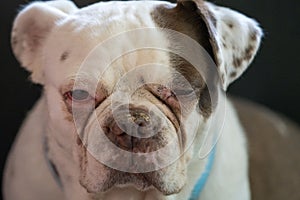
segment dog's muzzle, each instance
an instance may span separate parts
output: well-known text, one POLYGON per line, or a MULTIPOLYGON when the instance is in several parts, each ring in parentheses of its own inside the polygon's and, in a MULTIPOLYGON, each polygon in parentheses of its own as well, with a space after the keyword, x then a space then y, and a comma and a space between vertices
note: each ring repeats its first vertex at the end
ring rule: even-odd
POLYGON ((180 157, 181 153, 181 140, 180 133, 174 122, 175 115, 166 109, 160 109, 157 104, 154 104, 148 101, 143 102, 126 104, 118 102, 118 105, 112 105, 109 100, 99 106, 91 116, 85 127, 83 137, 83 143, 86 148, 80 146, 81 164, 81 183, 88 191, 93 193, 104 192, 114 186, 122 186, 130 184, 142 190, 148 189, 151 185, 166 194, 170 194, 179 191, 182 186, 181 179, 186 175, 183 171, 179 176, 174 177, 176 171, 180 170, 184 171, 185 165, 184 159, 180 157), (174 187, 168 189, 167 185, 171 176, 174 187))
POLYGON ((163 138, 161 134, 162 131, 165 127, 164 118, 158 114, 152 111, 148 108, 144 106, 135 106, 131 104, 129 105, 121 105, 112 111, 112 114, 102 125, 105 134, 110 140, 110 141, 120 148, 127 151, 137 153, 147 153, 155 151, 164 146, 163 138))

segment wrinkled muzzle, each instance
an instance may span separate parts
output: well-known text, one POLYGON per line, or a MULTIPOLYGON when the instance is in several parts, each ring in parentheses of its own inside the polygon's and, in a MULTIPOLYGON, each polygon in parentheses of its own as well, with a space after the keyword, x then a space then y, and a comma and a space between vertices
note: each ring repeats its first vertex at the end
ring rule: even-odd
MULTIPOLYGON (((179 123, 174 123, 175 116, 170 112, 161 110, 155 105, 149 102, 124 104, 112 107, 109 100, 100 105, 93 113, 85 126, 82 141, 81 156, 81 183, 91 192, 96 192, 105 191, 111 187, 124 184, 130 184, 139 185, 140 189, 145 189, 152 185, 163 191, 165 187, 162 183, 166 183, 169 181, 164 176, 172 177, 169 173, 175 173, 180 169, 184 168, 180 158, 183 143, 179 123)), ((178 186, 177 190, 182 186, 178 186)))
POLYGON ((86 125, 84 133, 83 141, 90 154, 94 156, 96 160, 113 169, 125 172, 138 173, 143 173, 158 170, 168 165, 178 158, 182 149, 182 140, 178 137, 180 130, 177 124, 172 123, 171 118, 174 118, 171 113, 165 113, 149 102, 142 105, 126 104, 122 104, 114 108, 108 105, 103 112, 104 104, 97 108, 86 125))

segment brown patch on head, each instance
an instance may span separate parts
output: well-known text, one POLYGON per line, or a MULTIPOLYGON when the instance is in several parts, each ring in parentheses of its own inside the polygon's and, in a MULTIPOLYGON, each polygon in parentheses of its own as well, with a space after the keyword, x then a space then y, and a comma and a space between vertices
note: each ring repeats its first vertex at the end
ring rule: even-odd
POLYGON ((233 60, 233 65, 236 69, 237 68, 241 67, 243 60, 240 58, 238 58, 234 57, 233 60))
MULTIPOLYGON (((199 73, 189 62, 182 58, 176 55, 172 54, 171 55, 171 62, 174 68, 182 75, 186 78, 186 79, 191 85, 194 91, 196 96, 199 98, 198 103, 201 113, 205 118, 208 118, 211 114, 213 110, 212 107, 211 95, 212 95, 208 89, 208 88, 203 78, 199 73)), ((209 80, 213 77, 207 77, 207 81, 211 81, 209 80)), ((210 91, 213 93, 216 91, 210 91)))
POLYGON ((197 11, 198 10, 197 6, 194 2, 190 1, 184 1, 184 4, 179 4, 174 8, 171 9, 163 5, 158 7, 151 13, 152 17, 158 26, 162 28, 167 28, 184 34, 199 42, 199 43, 209 54, 214 59, 214 55, 213 50, 209 40, 210 38, 207 27, 205 23, 197 11))
MULTIPOLYGON (((208 53, 213 59, 218 66, 219 64, 215 54, 218 49, 214 48, 211 44, 213 38, 211 38, 206 22, 203 20, 203 16, 199 9, 199 5, 192 1, 183 1, 178 3, 176 7, 172 8, 162 5, 157 7, 151 14, 153 19, 159 27, 173 30, 184 34, 190 37, 198 42, 208 53)), ((199 104, 202 115, 208 118, 212 111, 212 104, 210 94, 201 74, 187 61, 177 55, 170 53, 171 63, 173 68, 174 68, 189 81, 194 90, 198 91, 196 95, 200 97, 199 104)), ((217 26, 217 21, 213 14, 207 9, 205 15, 210 18, 210 22, 212 22, 214 26, 217 26)), ((206 78, 207 82, 213 79, 212 75, 208 74, 206 78)), ((171 41, 170 44, 178 44, 179 41, 171 41)), ((172 37, 169 38, 172 40, 172 37)))
POLYGON ((193 12, 197 11, 197 7, 196 7, 194 2, 192 1, 181 1, 180 3, 187 9, 193 12))
POLYGON ((61 55, 60 60, 61 61, 66 61, 64 60, 68 59, 70 53, 67 51, 66 51, 61 55))
POLYGON ((208 87, 205 87, 201 92, 199 102, 199 107, 202 114, 205 118, 207 118, 211 115, 212 111, 212 104, 210 95, 212 95, 209 92, 208 87))

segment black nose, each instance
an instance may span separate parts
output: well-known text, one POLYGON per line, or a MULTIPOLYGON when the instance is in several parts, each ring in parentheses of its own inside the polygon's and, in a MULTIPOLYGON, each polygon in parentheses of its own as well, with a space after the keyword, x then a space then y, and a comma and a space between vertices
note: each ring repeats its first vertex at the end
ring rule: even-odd
POLYGON ((153 142, 153 138, 155 138, 161 128, 161 119, 154 113, 150 111, 144 107, 136 107, 130 106, 129 108, 121 105, 118 109, 113 111, 112 120, 109 120, 109 124, 106 124, 105 133, 110 140, 112 142, 119 147, 125 150, 130 151, 139 151, 140 147, 145 147, 145 144, 149 145, 150 149, 153 142))
POLYGON ((131 110, 130 115, 132 116, 129 116, 136 125, 140 127, 145 127, 150 125, 150 116, 148 112, 143 110, 135 109, 137 110, 131 110))

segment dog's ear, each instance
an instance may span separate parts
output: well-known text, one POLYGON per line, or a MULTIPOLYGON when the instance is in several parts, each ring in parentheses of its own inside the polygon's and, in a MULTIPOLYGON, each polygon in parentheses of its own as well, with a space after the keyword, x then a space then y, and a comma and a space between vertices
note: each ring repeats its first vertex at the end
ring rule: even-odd
POLYGON ((229 84, 238 78, 246 69, 252 61, 259 47, 263 33, 256 21, 230 9, 222 7, 200 0, 179 0, 177 4, 184 7, 192 12, 198 12, 206 25, 210 36, 209 40, 212 47, 215 61, 218 69, 222 84, 222 88, 226 90, 229 84))
POLYGON ((12 48, 14 53, 16 57, 20 62, 22 66, 26 68, 31 73, 31 77, 32 81, 38 83, 43 84, 43 76, 41 68, 41 62, 43 47, 44 42, 58 20, 62 19, 72 12, 78 8, 71 2, 66 0, 57 0, 59 1, 41 2, 35 2, 31 4, 26 7, 19 13, 14 22, 12 32, 11 38, 12 48))

